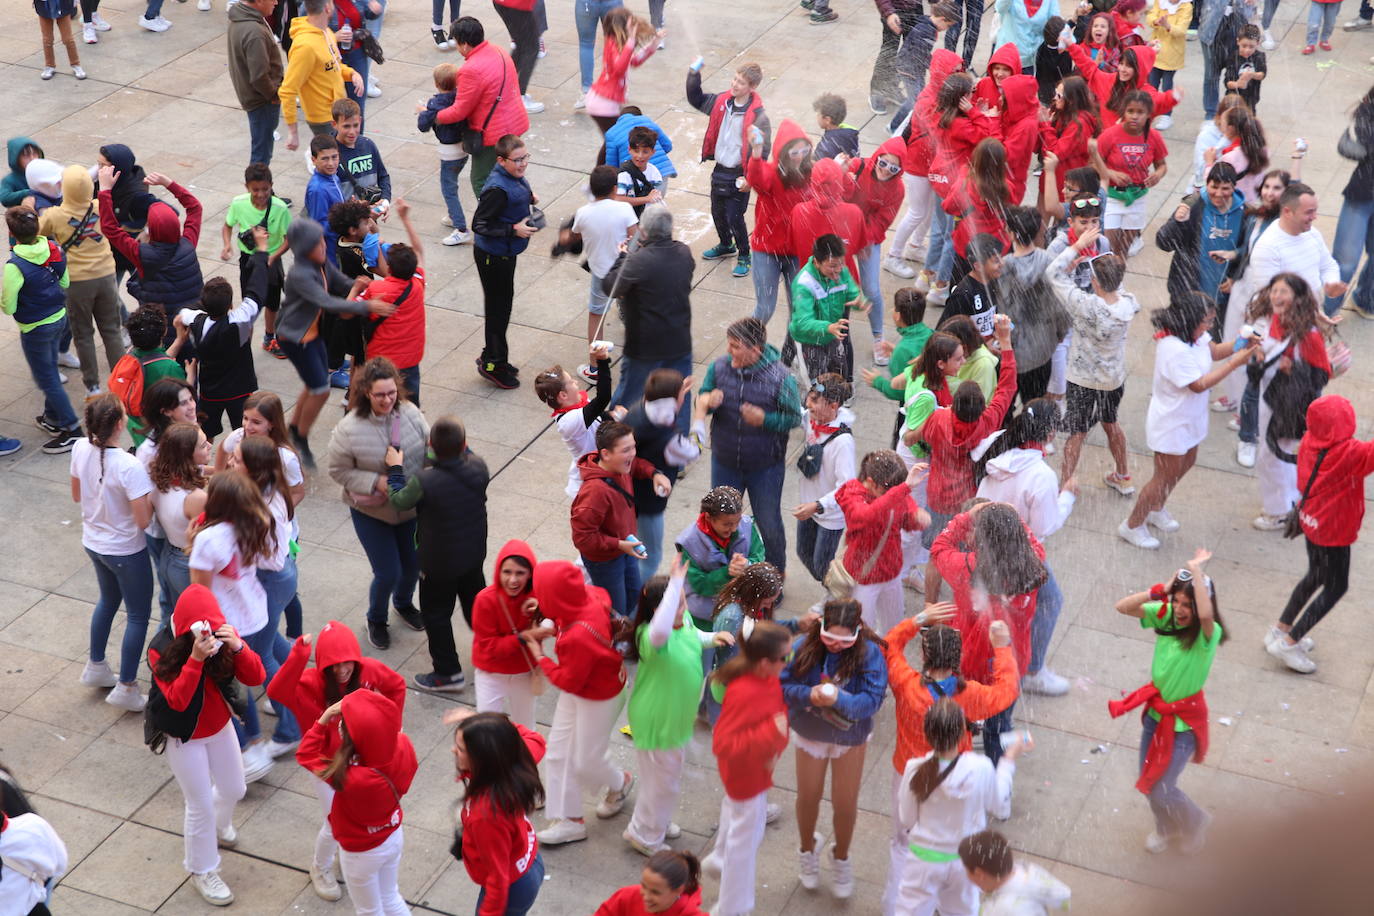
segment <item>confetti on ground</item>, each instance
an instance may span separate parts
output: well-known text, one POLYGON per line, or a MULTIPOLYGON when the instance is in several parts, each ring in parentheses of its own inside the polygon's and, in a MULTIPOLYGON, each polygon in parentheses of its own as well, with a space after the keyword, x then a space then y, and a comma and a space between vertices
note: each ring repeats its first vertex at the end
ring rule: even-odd
POLYGON ((1229 717, 1223 717, 1219 717, 1218 721, 1221 725, 1226 726, 1230 726, 1233 724, 1233 720, 1229 717))

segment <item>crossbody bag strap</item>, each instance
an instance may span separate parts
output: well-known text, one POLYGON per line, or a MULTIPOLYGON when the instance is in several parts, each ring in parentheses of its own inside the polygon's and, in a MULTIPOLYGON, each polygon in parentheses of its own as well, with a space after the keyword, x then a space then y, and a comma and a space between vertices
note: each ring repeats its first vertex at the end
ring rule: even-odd
POLYGON ((881 554, 884 547, 890 535, 893 526, 894 514, 889 511, 887 524, 873 552, 865 563, 860 576, 866 578, 871 572, 881 554))
POLYGON ((599 643, 608 649, 614 650, 612 643, 607 637, 604 637, 593 628, 587 621, 579 620, 576 625, 583 627, 595 637, 599 643))
POLYGON ((1320 450, 1312 471, 1302 493, 1297 509, 1301 510, 1309 494, 1321 465, 1329 449, 1320 450))
POLYGON ((94 206, 94 202, 92 202, 76 227, 72 232, 66 241, 60 244, 60 249, 64 254, 73 246, 79 244, 81 234, 84 232, 86 224, 93 212, 94 206))
POLYGON ((380 769, 376 767, 368 767, 383 779, 391 790, 397 807, 401 807, 401 796, 390 777, 380 769))
POLYGON ((485 136, 485 132, 496 110, 503 98, 505 86, 507 82, 507 69, 503 64, 502 71, 502 78, 498 93, 483 123, 481 130, 482 135, 485 136))
POLYGON ((520 632, 509 610, 505 605, 503 600, 498 596, 497 599, 500 604, 510 626, 512 634, 516 636, 517 640, 521 645, 521 653, 527 664, 531 673, 535 672, 537 666, 531 660, 528 651, 524 645, 524 641, 519 636, 520 632))

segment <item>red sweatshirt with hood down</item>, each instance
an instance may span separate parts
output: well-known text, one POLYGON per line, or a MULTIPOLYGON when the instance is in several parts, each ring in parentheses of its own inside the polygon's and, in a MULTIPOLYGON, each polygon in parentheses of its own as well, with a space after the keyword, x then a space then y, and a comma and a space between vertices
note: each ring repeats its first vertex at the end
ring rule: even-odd
MULTIPOLYGON (((981 196, 967 166, 960 172, 960 178, 941 203, 942 208, 957 219, 951 235, 955 250, 961 257, 967 258, 967 248, 973 237, 979 234, 993 235, 1000 241, 1004 252, 1010 250, 1010 237, 1006 227, 1005 214, 1002 209, 991 204, 981 196)), ((1015 198, 1011 198, 1010 181, 1004 180, 1009 202, 1015 204, 1015 198)))
POLYGON ((495 560, 492 583, 479 592, 474 601, 472 613, 472 663, 475 668, 489 673, 511 675, 528 673, 536 663, 518 634, 534 625, 533 618, 523 610, 524 603, 532 598, 533 575, 527 582, 526 590, 515 596, 510 596, 502 586, 500 572, 505 560, 518 556, 528 562, 532 573, 536 560, 534 552, 525 541, 512 539, 502 547, 495 560))
MULTIPOLYGON (((989 58, 987 75, 978 80, 974 89, 973 103, 975 107, 983 101, 989 109, 996 111, 1002 109, 1002 96, 1006 86, 1005 79, 1000 87, 991 74, 991 66, 999 64, 1010 68, 1012 77, 1023 74, 1019 51, 1015 44, 1008 42, 994 50, 989 58)), ((1003 115, 1004 129, 1012 123, 1003 115)))
POLYGON ((654 465, 641 458, 634 458, 629 474, 614 474, 602 468, 597 462, 599 451, 583 455, 576 465, 583 483, 572 503, 570 519, 573 544, 585 560, 607 562, 623 555, 619 545, 620 541, 637 532, 637 517, 633 500, 633 479, 651 479, 655 472, 654 465))
POLYGON ((828 233, 837 235, 843 240, 846 254, 845 264, 854 278, 859 276, 854 256, 863 246, 866 231, 864 215, 860 208, 847 201, 852 180, 841 165, 832 159, 823 159, 813 164, 811 176, 811 195, 794 208, 791 214, 791 252, 803 266, 811 257, 813 246, 817 238, 828 233))
POLYGON ((616 697, 624 687, 627 677, 622 658, 611 642, 610 599, 603 589, 586 585, 581 572, 572 563, 564 561, 545 561, 536 566, 534 581, 534 597, 538 600, 540 613, 557 627, 555 647, 558 664, 546 657, 540 657, 539 663, 552 684, 561 690, 587 700, 600 701, 616 697))
MULTIPOLYGON (((488 793, 465 798, 461 811, 463 863, 472 881, 483 888, 486 892, 476 916, 502 916, 506 911, 510 886, 527 872, 538 853, 538 840, 526 812, 509 813, 493 805, 488 793)), ((547 748, 544 736, 513 722, 536 764, 544 757, 547 748)))
MULTIPOLYGON (((1080 44, 1069 44, 1068 52, 1093 94, 1099 101, 1099 116, 1101 129, 1105 129, 1119 122, 1119 114, 1107 107, 1113 86, 1118 80, 1118 72, 1110 73, 1100 70, 1085 47, 1080 44)), ((1138 46, 1130 49, 1139 65, 1136 71, 1133 88, 1145 90, 1153 98, 1152 118, 1170 112, 1177 103, 1172 92, 1161 93, 1149 84, 1147 78, 1154 65, 1156 55, 1153 49, 1147 46, 1138 46)))
POLYGON ((1315 544, 1328 547, 1352 545, 1358 537, 1365 511, 1365 477, 1374 472, 1374 441, 1354 440, 1356 425, 1355 411, 1349 401, 1339 395, 1324 395, 1311 403, 1306 412, 1307 430, 1301 441, 1298 454, 1297 482, 1300 488, 1306 487, 1321 449, 1328 450, 1300 512, 1300 518, 1305 536, 1315 544))
MULTIPOLYGON (((1064 200, 1063 186, 1065 174, 1072 169, 1088 166, 1090 162, 1089 141, 1099 132, 1096 117, 1082 111, 1078 116, 1061 131, 1057 130, 1052 122, 1039 122, 1040 144, 1045 153, 1055 155, 1059 161, 1055 174, 1057 192, 1060 201, 1064 200)), ((1044 174, 1041 175, 1041 186, 1043 190, 1044 174)))
POLYGON ((726 684, 720 716, 713 730, 712 750, 717 759, 718 769, 726 794, 737 801, 753 798, 771 787, 774 766, 789 742, 789 731, 785 724, 780 732, 774 717, 787 712, 779 677, 763 677, 747 671, 726 684))
POLYGON ((854 180, 848 185, 849 201, 859 207, 863 216, 865 229, 862 245, 866 246, 883 243, 887 231, 904 201, 905 188, 898 173, 884 180, 878 176, 887 174, 878 171, 877 162, 881 155, 893 155, 902 163, 907 145, 899 136, 885 141, 870 157, 857 157, 849 161, 847 168, 854 180))
POLYGON ((930 126, 934 121, 934 104, 940 88, 950 75, 963 69, 963 62, 959 55, 942 47, 932 53, 928 81, 917 98, 908 133, 907 146, 904 168, 907 173, 923 177, 927 177, 935 152, 935 140, 930 126))
MULTIPOLYGON (((174 681, 165 681, 153 674, 171 709, 185 711, 191 704, 198 690, 204 690, 204 697, 192 740, 216 735, 229 721, 231 712, 221 692, 211 683, 202 683, 203 663, 189 656, 174 681)), ((208 587, 192 584, 179 596, 172 618, 172 633, 176 636, 183 634, 197 621, 207 621, 213 633, 226 622, 216 599, 208 587)), ((260 657, 246 643, 234 659, 235 680, 252 687, 261 684, 266 676, 260 657)), ((148 652, 149 668, 154 671, 161 657, 157 651, 150 648, 148 652)), ((229 652, 227 646, 221 646, 219 652, 229 652)))
MULTIPOLYGON (((350 661, 356 666, 356 689, 371 691, 388 698, 403 713, 406 699, 406 681, 382 661, 363 656, 355 634, 346 624, 331 619, 313 639, 316 667, 306 668, 313 645, 302 636, 296 640, 288 656, 268 686, 267 697, 286 706, 300 723, 314 723, 330 704, 326 695, 325 679, 335 677, 330 667, 350 661)), ((326 735, 325 754, 332 757, 341 740, 336 729, 326 735)), ((297 761, 308 769, 313 769, 313 759, 301 749, 296 753, 297 761)))
POLYGON ((937 408, 926 421, 920 435, 930 448, 930 473, 927 485, 928 508, 936 512, 949 515, 958 512, 961 505, 977 493, 970 453, 981 441, 999 427, 1017 389, 1015 356, 1011 349, 1004 349, 1002 353, 996 390, 992 399, 977 420, 967 423, 955 417, 953 408, 937 408))
MULTIPOLYGON (((419 764, 411 741, 402 731, 402 712, 398 706, 382 695, 368 690, 357 690, 342 699, 341 719, 355 747, 355 757, 347 768, 342 788, 337 788, 328 818, 334 837, 343 850, 361 853, 379 846, 402 824, 401 798, 409 789, 419 764)), ((334 755, 327 750, 340 731, 336 720, 322 726, 317 720, 302 739, 297 759, 317 774, 329 764, 334 755)))
POLYGON ((1002 121, 1002 139, 1006 152, 1010 200, 1013 205, 1019 205, 1024 197, 1031 160, 1038 144, 1038 84, 1034 76, 1018 75, 1005 79, 1001 86, 1004 98, 1002 121))
POLYGON ((754 229, 750 237, 751 248, 755 251, 777 255, 792 254, 789 225, 793 209, 811 194, 809 179, 800 175, 798 185, 790 188, 783 180, 780 165, 785 147, 799 140, 810 146, 810 141, 802 127, 791 119, 783 119, 779 125, 772 149, 772 159, 767 161, 759 157, 748 157, 745 162, 745 178, 757 195, 754 214, 754 229))
MULTIPOLYGON (((645 905, 641 886, 637 884, 621 888, 599 906, 593 916, 652 916, 645 905)), ((692 892, 682 894, 668 908, 653 916, 703 916, 701 908, 701 892, 698 888, 692 892)))

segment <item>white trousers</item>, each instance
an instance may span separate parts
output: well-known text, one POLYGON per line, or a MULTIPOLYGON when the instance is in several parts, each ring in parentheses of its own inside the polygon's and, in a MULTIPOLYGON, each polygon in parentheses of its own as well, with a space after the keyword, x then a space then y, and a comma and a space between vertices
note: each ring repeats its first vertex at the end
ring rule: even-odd
POLYGON ((925 247, 926 235, 930 224, 934 196, 928 177, 908 174, 904 172, 902 178, 906 191, 907 210, 897 226, 889 252, 891 256, 900 257, 909 241, 913 241, 917 247, 925 247))
POLYGON ((615 697, 601 701, 588 700, 563 691, 558 698, 544 760, 547 816, 551 819, 583 818, 583 793, 600 787, 620 788, 624 775, 609 759, 609 738, 625 702, 626 690, 615 697))
POLYGON ((863 621, 872 629, 880 634, 885 634, 902 620, 904 613, 904 598, 902 580, 900 576, 883 582, 871 584, 856 583, 851 596, 861 603, 863 621))
POLYGON ((636 791, 636 800, 628 831, 635 839, 647 846, 653 847, 664 842, 666 832, 679 801, 686 746, 674 749, 636 750, 639 782, 636 791))
POLYGON ((535 697, 531 689, 532 674, 496 674, 477 669, 474 678, 476 708, 478 712, 498 712, 507 714, 512 721, 531 729, 536 729, 535 710, 535 697))
POLYGON ((316 794, 321 806, 323 815, 322 824, 316 838, 313 859, 313 865, 318 871, 328 874, 332 868, 338 849, 338 845, 334 838, 328 817, 331 810, 335 791, 332 785, 316 777, 313 781, 316 794))
POLYGON ((743 916, 753 911, 755 904, 755 886, 756 856, 765 832, 767 812, 767 791, 745 800, 734 800, 727 795, 722 798, 718 832, 710 856, 721 865, 720 893, 718 903, 709 911, 715 916, 743 916))
POLYGON ((897 911, 903 916, 932 916, 938 910, 941 916, 977 916, 980 900, 979 891, 971 882, 960 860, 937 863, 928 862, 908 854, 901 881, 897 911))
POLYGON ((184 866, 189 873, 200 874, 217 870, 220 866, 217 831, 230 826, 235 805, 246 793, 241 751, 231 722, 227 722, 220 731, 209 737, 184 741, 167 738, 165 756, 185 798, 184 833, 185 854, 184 866))
POLYGON ((899 801, 902 773, 895 771, 892 775, 890 806, 893 831, 890 840, 890 863, 881 903, 883 916, 896 916, 899 889, 907 860, 912 857, 909 851, 906 831, 900 822, 899 813, 899 801))
POLYGON ((1051 360, 1051 376, 1047 388, 1047 394, 1064 395, 1066 391, 1066 383, 1067 361, 1072 339, 1072 330, 1069 330, 1054 351, 1051 360))
MULTIPOLYGON (((1273 412, 1261 397, 1259 413, 1256 470, 1263 513, 1274 516, 1285 515, 1301 497, 1297 477, 1297 466, 1280 460, 1267 445, 1267 431, 1273 412)), ((1294 456, 1297 452, 1300 440, 1280 439, 1277 444, 1287 453, 1294 456)))
MULTIPOLYGON (((1245 317, 1247 302, 1238 298, 1243 280, 1236 283, 1226 311, 1221 340, 1227 342, 1234 342, 1238 336, 1241 327, 1245 322, 1245 317)), ((1234 403, 1235 411, 1239 411, 1239 405, 1248 381, 1248 373, 1242 368, 1227 375, 1217 386, 1218 393, 1234 403)))
POLYGON ((403 828, 399 826, 384 842, 369 850, 357 852, 340 849, 340 860, 349 895, 359 916, 411 916, 411 911, 398 888, 398 870, 404 843, 403 828))

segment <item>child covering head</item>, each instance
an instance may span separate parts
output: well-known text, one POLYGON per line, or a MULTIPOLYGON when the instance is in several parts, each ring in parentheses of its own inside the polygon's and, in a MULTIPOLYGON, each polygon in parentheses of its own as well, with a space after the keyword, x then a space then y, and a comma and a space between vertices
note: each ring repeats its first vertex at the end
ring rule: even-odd
POLYGON ((994 830, 983 830, 963 838, 958 845, 959 857, 971 883, 983 893, 979 916, 1047 916, 1052 911, 1065 911, 1069 910, 1070 888, 1036 863, 1015 863, 1010 842, 1004 835, 994 830))
POLYGON ((534 392, 550 408, 560 435, 572 458, 569 468, 569 479, 564 493, 570 498, 575 497, 583 482, 577 470, 577 463, 583 455, 595 450, 596 432, 611 401, 612 387, 609 349, 596 348, 589 351, 592 363, 596 366, 596 388, 594 397, 590 397, 573 376, 558 364, 540 372, 535 381, 534 392))
POLYGON ((727 583, 744 573, 746 568, 764 560, 764 544, 752 517, 743 513, 743 495, 733 487, 719 486, 708 491, 702 498, 698 518, 676 538, 675 546, 685 554, 688 566, 686 593, 689 611, 700 630, 710 630, 718 596, 727 583))

